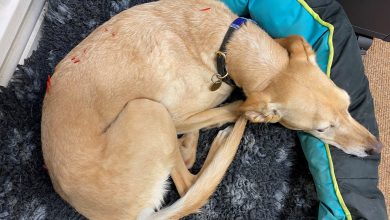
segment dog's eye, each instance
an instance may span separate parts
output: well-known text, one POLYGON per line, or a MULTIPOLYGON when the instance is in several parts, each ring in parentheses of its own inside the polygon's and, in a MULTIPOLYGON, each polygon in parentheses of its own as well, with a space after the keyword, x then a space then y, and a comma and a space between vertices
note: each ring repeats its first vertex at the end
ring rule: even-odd
POLYGON ((323 128, 314 130, 320 133, 324 132, 330 128, 334 128, 336 126, 333 124, 328 125, 330 126, 323 128))
POLYGON ((316 129, 316 131, 321 133, 326 131, 329 127, 333 127, 331 126, 326 127, 321 129, 316 129))

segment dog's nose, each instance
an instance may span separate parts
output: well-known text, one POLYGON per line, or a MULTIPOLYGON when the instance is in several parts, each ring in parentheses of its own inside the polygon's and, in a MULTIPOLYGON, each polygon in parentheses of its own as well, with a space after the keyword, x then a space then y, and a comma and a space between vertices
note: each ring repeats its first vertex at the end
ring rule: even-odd
POLYGON ((368 155, 374 155, 378 153, 375 153, 374 149, 367 149, 369 150, 365 150, 365 153, 368 155))
POLYGON ((378 140, 376 140, 374 144, 373 143, 372 148, 365 150, 365 151, 368 155, 372 155, 379 154, 381 151, 383 147, 383 144, 378 140))

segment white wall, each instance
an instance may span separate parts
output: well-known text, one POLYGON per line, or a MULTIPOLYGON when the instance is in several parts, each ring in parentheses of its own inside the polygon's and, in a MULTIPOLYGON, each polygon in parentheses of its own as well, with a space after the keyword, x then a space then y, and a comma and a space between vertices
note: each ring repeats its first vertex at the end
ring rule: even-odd
POLYGON ((44 6, 45 0, 0 0, 0 85, 6 86, 13 73, 15 70, 18 63, 29 55, 36 44, 36 40, 39 36, 39 31, 41 22, 36 22, 43 20, 38 18, 43 17, 42 10, 44 6))

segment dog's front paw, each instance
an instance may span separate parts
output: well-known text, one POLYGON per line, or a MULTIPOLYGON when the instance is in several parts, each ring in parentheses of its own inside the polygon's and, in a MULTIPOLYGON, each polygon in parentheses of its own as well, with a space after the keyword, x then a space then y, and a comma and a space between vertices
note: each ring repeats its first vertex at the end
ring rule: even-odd
POLYGON ((219 146, 223 144, 224 143, 231 132, 233 128, 233 126, 229 126, 224 129, 219 131, 217 135, 213 141, 213 144, 215 144, 219 146))
POLYGON ((250 121, 253 123, 261 123, 265 121, 265 116, 263 114, 253 111, 246 111, 245 113, 245 117, 250 121))
POLYGON ((280 120, 280 116, 277 114, 273 114, 271 113, 266 115, 262 113, 254 111, 246 111, 245 114, 244 114, 247 119, 253 123, 275 123, 279 121, 280 120))

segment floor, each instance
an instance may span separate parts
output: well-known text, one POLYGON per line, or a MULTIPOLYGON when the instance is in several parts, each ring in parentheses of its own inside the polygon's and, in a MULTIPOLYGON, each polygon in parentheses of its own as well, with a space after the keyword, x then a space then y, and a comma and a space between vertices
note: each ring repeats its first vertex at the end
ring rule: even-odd
POLYGON ((375 39, 367 54, 363 58, 365 66, 366 74, 369 80, 372 94, 374 98, 375 110, 380 132, 380 138, 385 146, 385 147, 382 153, 382 159, 380 167, 380 187, 385 196, 387 203, 387 210, 390 215, 390 125, 389 121, 390 113, 390 43, 375 39))

